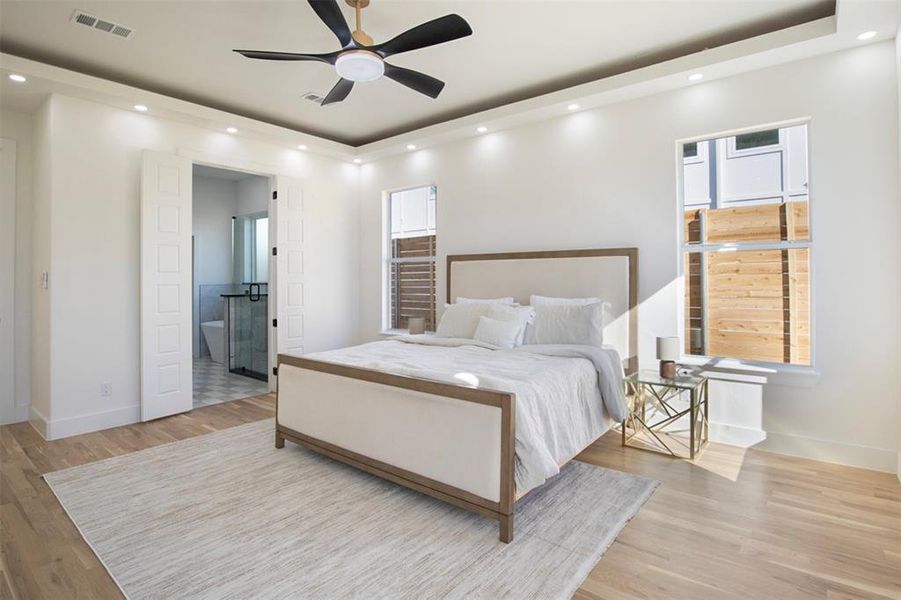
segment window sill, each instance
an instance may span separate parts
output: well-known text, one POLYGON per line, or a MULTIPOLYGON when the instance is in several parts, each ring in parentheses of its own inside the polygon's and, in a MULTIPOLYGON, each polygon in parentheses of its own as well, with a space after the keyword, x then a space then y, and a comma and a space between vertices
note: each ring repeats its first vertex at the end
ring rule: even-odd
POLYGON ((378 335, 385 337, 389 337, 403 335, 407 335, 409 334, 408 330, 404 329, 387 329, 379 332, 378 331, 378 335))
POLYGON ((812 388, 819 382, 820 373, 812 367, 807 366, 785 365, 709 357, 695 356, 683 356, 678 364, 694 368, 712 379, 741 382, 812 388))
MULTIPOLYGON (((402 336, 410 335, 408 329, 387 329, 379 332, 378 331, 378 335, 385 337, 402 336)), ((427 330, 423 335, 431 336, 435 333, 427 330)))

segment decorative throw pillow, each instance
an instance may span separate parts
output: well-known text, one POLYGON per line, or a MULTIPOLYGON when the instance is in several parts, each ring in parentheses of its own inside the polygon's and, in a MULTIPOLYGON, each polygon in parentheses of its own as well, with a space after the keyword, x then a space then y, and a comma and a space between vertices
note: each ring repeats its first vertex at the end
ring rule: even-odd
POLYGON ((492 305, 483 303, 479 304, 447 304, 436 328, 435 337, 473 339, 480 317, 485 316, 492 305))
POLYGON ((479 320, 474 336, 474 340, 505 348, 514 348, 521 331, 521 326, 515 321, 503 321, 482 316, 479 320))
POLYGON ((517 346, 522 345, 526 328, 529 323, 533 320, 535 313, 534 308, 530 306, 513 306, 507 305, 495 304, 490 306, 489 310, 486 316, 492 319, 514 322, 520 326, 515 345, 517 346))
POLYGON ((548 305, 535 307, 535 316, 533 322, 527 327, 524 344, 568 344, 589 345, 599 347, 603 345, 603 327, 604 303, 598 302, 587 305, 548 305))
POLYGON ((591 297, 587 298, 570 298, 548 297, 537 295, 530 295, 530 304, 535 307, 539 306, 556 305, 575 305, 579 306, 592 304, 600 302, 602 301, 598 298, 591 297))

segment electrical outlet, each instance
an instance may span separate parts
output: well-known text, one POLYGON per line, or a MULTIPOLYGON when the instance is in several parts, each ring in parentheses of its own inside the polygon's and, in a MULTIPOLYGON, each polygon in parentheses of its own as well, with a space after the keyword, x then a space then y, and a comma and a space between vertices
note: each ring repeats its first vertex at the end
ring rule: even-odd
POLYGON ((109 382, 104 382, 100 384, 100 391, 101 397, 110 397, 112 394, 112 384, 109 382))

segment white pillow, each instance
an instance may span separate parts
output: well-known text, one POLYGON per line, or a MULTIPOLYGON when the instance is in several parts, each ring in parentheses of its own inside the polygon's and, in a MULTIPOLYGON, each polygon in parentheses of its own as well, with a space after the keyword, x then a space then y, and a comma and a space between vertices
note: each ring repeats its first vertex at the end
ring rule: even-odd
POLYGON ((478 304, 474 303, 470 304, 447 304, 436 328, 435 337, 473 339, 480 317, 485 316, 492 305, 483 303, 478 304))
POLYGON ((517 323, 520 327, 515 346, 522 345, 526 328, 528 324, 532 322, 536 311, 530 306, 515 306, 495 304, 490 306, 486 316, 492 319, 517 323))
POLYGON ((486 316, 481 316, 473 338, 478 341, 494 345, 503 348, 513 348, 522 330, 522 326, 515 321, 504 321, 490 318, 486 316))
POLYGON ((527 327, 524 344, 574 344, 595 346, 599 347, 603 345, 603 327, 604 303, 598 302, 587 305, 548 305, 535 307, 535 316, 533 322, 527 327))
POLYGON ((503 304, 510 305, 514 304, 514 297, 507 297, 484 299, 457 297, 455 302, 458 304, 503 304))
POLYGON ((566 298, 548 297, 536 295, 530 295, 530 304, 533 306, 562 305, 571 305, 582 306, 601 302, 600 298, 566 298))

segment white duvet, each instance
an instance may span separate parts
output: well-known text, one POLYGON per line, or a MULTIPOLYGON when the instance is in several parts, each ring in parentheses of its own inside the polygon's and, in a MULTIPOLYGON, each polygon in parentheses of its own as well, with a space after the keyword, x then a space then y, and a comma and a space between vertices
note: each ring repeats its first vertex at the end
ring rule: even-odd
POLYGON ((516 397, 515 478, 518 493, 523 493, 540 485, 559 472, 559 466, 573 457, 608 429, 610 420, 620 421, 625 417, 626 405, 623 395, 623 371, 620 356, 614 349, 569 345, 529 345, 507 350, 464 339, 436 338, 429 336, 403 336, 389 341, 380 341, 342 349, 305 355, 312 359, 373 369, 392 373, 514 393, 516 397))

